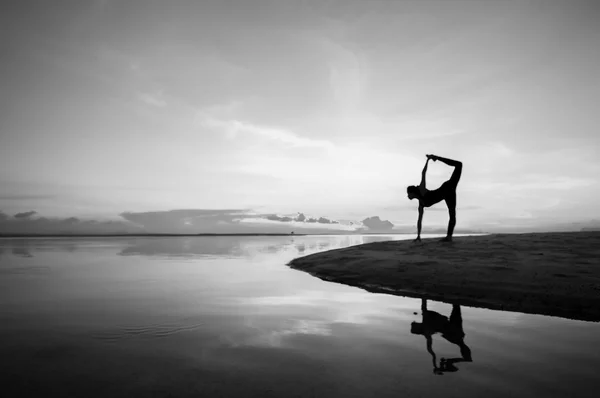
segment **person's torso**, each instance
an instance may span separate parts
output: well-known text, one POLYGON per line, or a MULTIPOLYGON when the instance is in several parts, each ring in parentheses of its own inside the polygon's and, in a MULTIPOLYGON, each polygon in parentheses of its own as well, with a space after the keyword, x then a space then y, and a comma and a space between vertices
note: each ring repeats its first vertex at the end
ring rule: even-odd
POLYGON ((420 204, 424 207, 429 207, 443 200, 445 195, 444 184, 435 190, 427 191, 420 200, 420 204))
POLYGON ((449 321, 447 317, 440 314, 434 311, 426 310, 423 314, 423 323, 424 327, 428 332, 432 334, 437 333, 443 333, 447 329, 449 321))

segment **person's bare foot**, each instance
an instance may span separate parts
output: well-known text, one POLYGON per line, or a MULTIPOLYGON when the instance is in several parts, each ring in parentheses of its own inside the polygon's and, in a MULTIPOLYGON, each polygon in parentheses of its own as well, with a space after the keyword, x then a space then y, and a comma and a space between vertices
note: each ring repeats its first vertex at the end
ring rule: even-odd
POLYGON ((441 238, 440 242, 452 242, 452 238, 450 237, 446 237, 442 239, 441 238))

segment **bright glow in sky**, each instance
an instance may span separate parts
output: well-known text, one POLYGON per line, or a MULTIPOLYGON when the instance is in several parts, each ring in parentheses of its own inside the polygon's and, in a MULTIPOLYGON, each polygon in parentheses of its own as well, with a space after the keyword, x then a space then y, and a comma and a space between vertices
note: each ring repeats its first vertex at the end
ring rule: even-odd
MULTIPOLYGON (((0 209, 7 214, 32 210, 48 216, 114 217, 123 211, 140 212, 179 209, 250 209, 262 213, 309 213, 334 219, 359 220, 375 214, 398 225, 415 225, 417 204, 406 199, 405 186, 418 183, 426 152, 463 161, 465 167, 458 191, 458 228, 522 227, 600 218, 599 152, 600 78, 600 3, 571 1, 398 1, 117 1, 23 1, 1 6, 0 123, 0 209)), ((439 162, 431 164, 428 187, 435 188, 448 178, 452 170, 439 162)), ((448 215, 443 202, 426 212, 424 224, 446 225, 448 215)))

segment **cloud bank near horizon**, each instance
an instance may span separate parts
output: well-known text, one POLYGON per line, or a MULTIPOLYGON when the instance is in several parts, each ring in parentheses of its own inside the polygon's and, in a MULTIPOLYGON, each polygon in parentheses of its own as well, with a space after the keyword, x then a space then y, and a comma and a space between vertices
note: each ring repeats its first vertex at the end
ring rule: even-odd
POLYGON ((357 221, 340 221, 321 216, 309 216, 301 212, 292 215, 264 214, 245 209, 208 210, 204 209, 188 209, 184 210, 158 211, 152 212, 127 212, 120 214, 123 218, 139 226, 149 232, 158 231, 172 233, 289 233, 293 231, 299 233, 369 232, 382 231, 390 231, 393 225, 390 221, 381 221, 378 216, 365 219, 368 223, 357 221), (379 223, 373 221, 378 219, 379 223))
POLYGON ((192 234, 201 233, 289 233, 293 231, 297 233, 334 233, 391 231, 392 223, 380 220, 378 216, 366 218, 365 222, 355 221, 339 221, 324 217, 312 217, 299 212, 294 215, 262 214, 246 209, 177 209, 179 210, 140 212, 124 212, 120 214, 123 220, 99 221, 74 217, 62 218, 50 218, 41 216, 35 211, 21 212, 11 216, 0 211, 0 233, 31 234, 100 234, 155 233, 192 234))
MULTIPOLYGON (((301 234, 344 233, 416 233, 416 226, 411 222, 394 225, 390 220, 383 220, 378 216, 365 217, 362 221, 348 220, 338 220, 321 216, 308 216, 302 212, 284 215, 268 213, 260 213, 247 209, 180 209, 176 210, 141 212, 124 212, 120 214, 121 219, 101 220, 73 217, 45 217, 35 210, 17 213, 12 216, 0 211, 0 234, 54 234, 77 235, 96 234, 100 235, 119 234, 154 233, 187 234, 212 233, 294 233, 301 234)), ((457 228, 456 233, 488 232, 495 233, 596 230, 600 228, 600 219, 591 219, 586 221, 564 222, 557 223, 551 218, 533 221, 529 215, 524 214, 519 217, 501 218, 497 222, 482 224, 473 228, 457 228)), ((423 227, 423 233, 445 233, 446 223, 430 224, 423 227)))
POLYGON ((33 211, 18 213, 12 216, 0 211, 0 234, 52 235, 89 235, 97 234, 101 235, 110 234, 128 234, 144 232, 140 227, 130 222, 119 220, 106 220, 82 219, 75 217, 60 218, 52 217, 35 216, 37 212, 33 211))

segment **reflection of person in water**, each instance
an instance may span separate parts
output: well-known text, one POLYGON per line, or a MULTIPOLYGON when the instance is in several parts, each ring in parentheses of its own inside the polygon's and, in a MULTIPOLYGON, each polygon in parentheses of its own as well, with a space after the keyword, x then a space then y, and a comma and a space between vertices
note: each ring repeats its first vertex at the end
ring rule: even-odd
POLYGON ((446 372, 454 372, 459 370, 454 364, 458 362, 472 362, 471 351, 464 341, 465 334, 462 327, 462 319, 461 310, 459 305, 453 305, 451 314, 449 318, 434 311, 427 310, 427 303, 426 299, 422 299, 422 323, 412 322, 411 327, 411 333, 415 334, 422 335, 426 338, 427 350, 431 355, 433 360, 433 372, 440 375, 446 372), (459 346, 462 357, 458 358, 442 358, 440 362, 440 366, 437 366, 436 355, 432 347, 432 336, 436 333, 441 333, 443 338, 450 342, 459 346))

